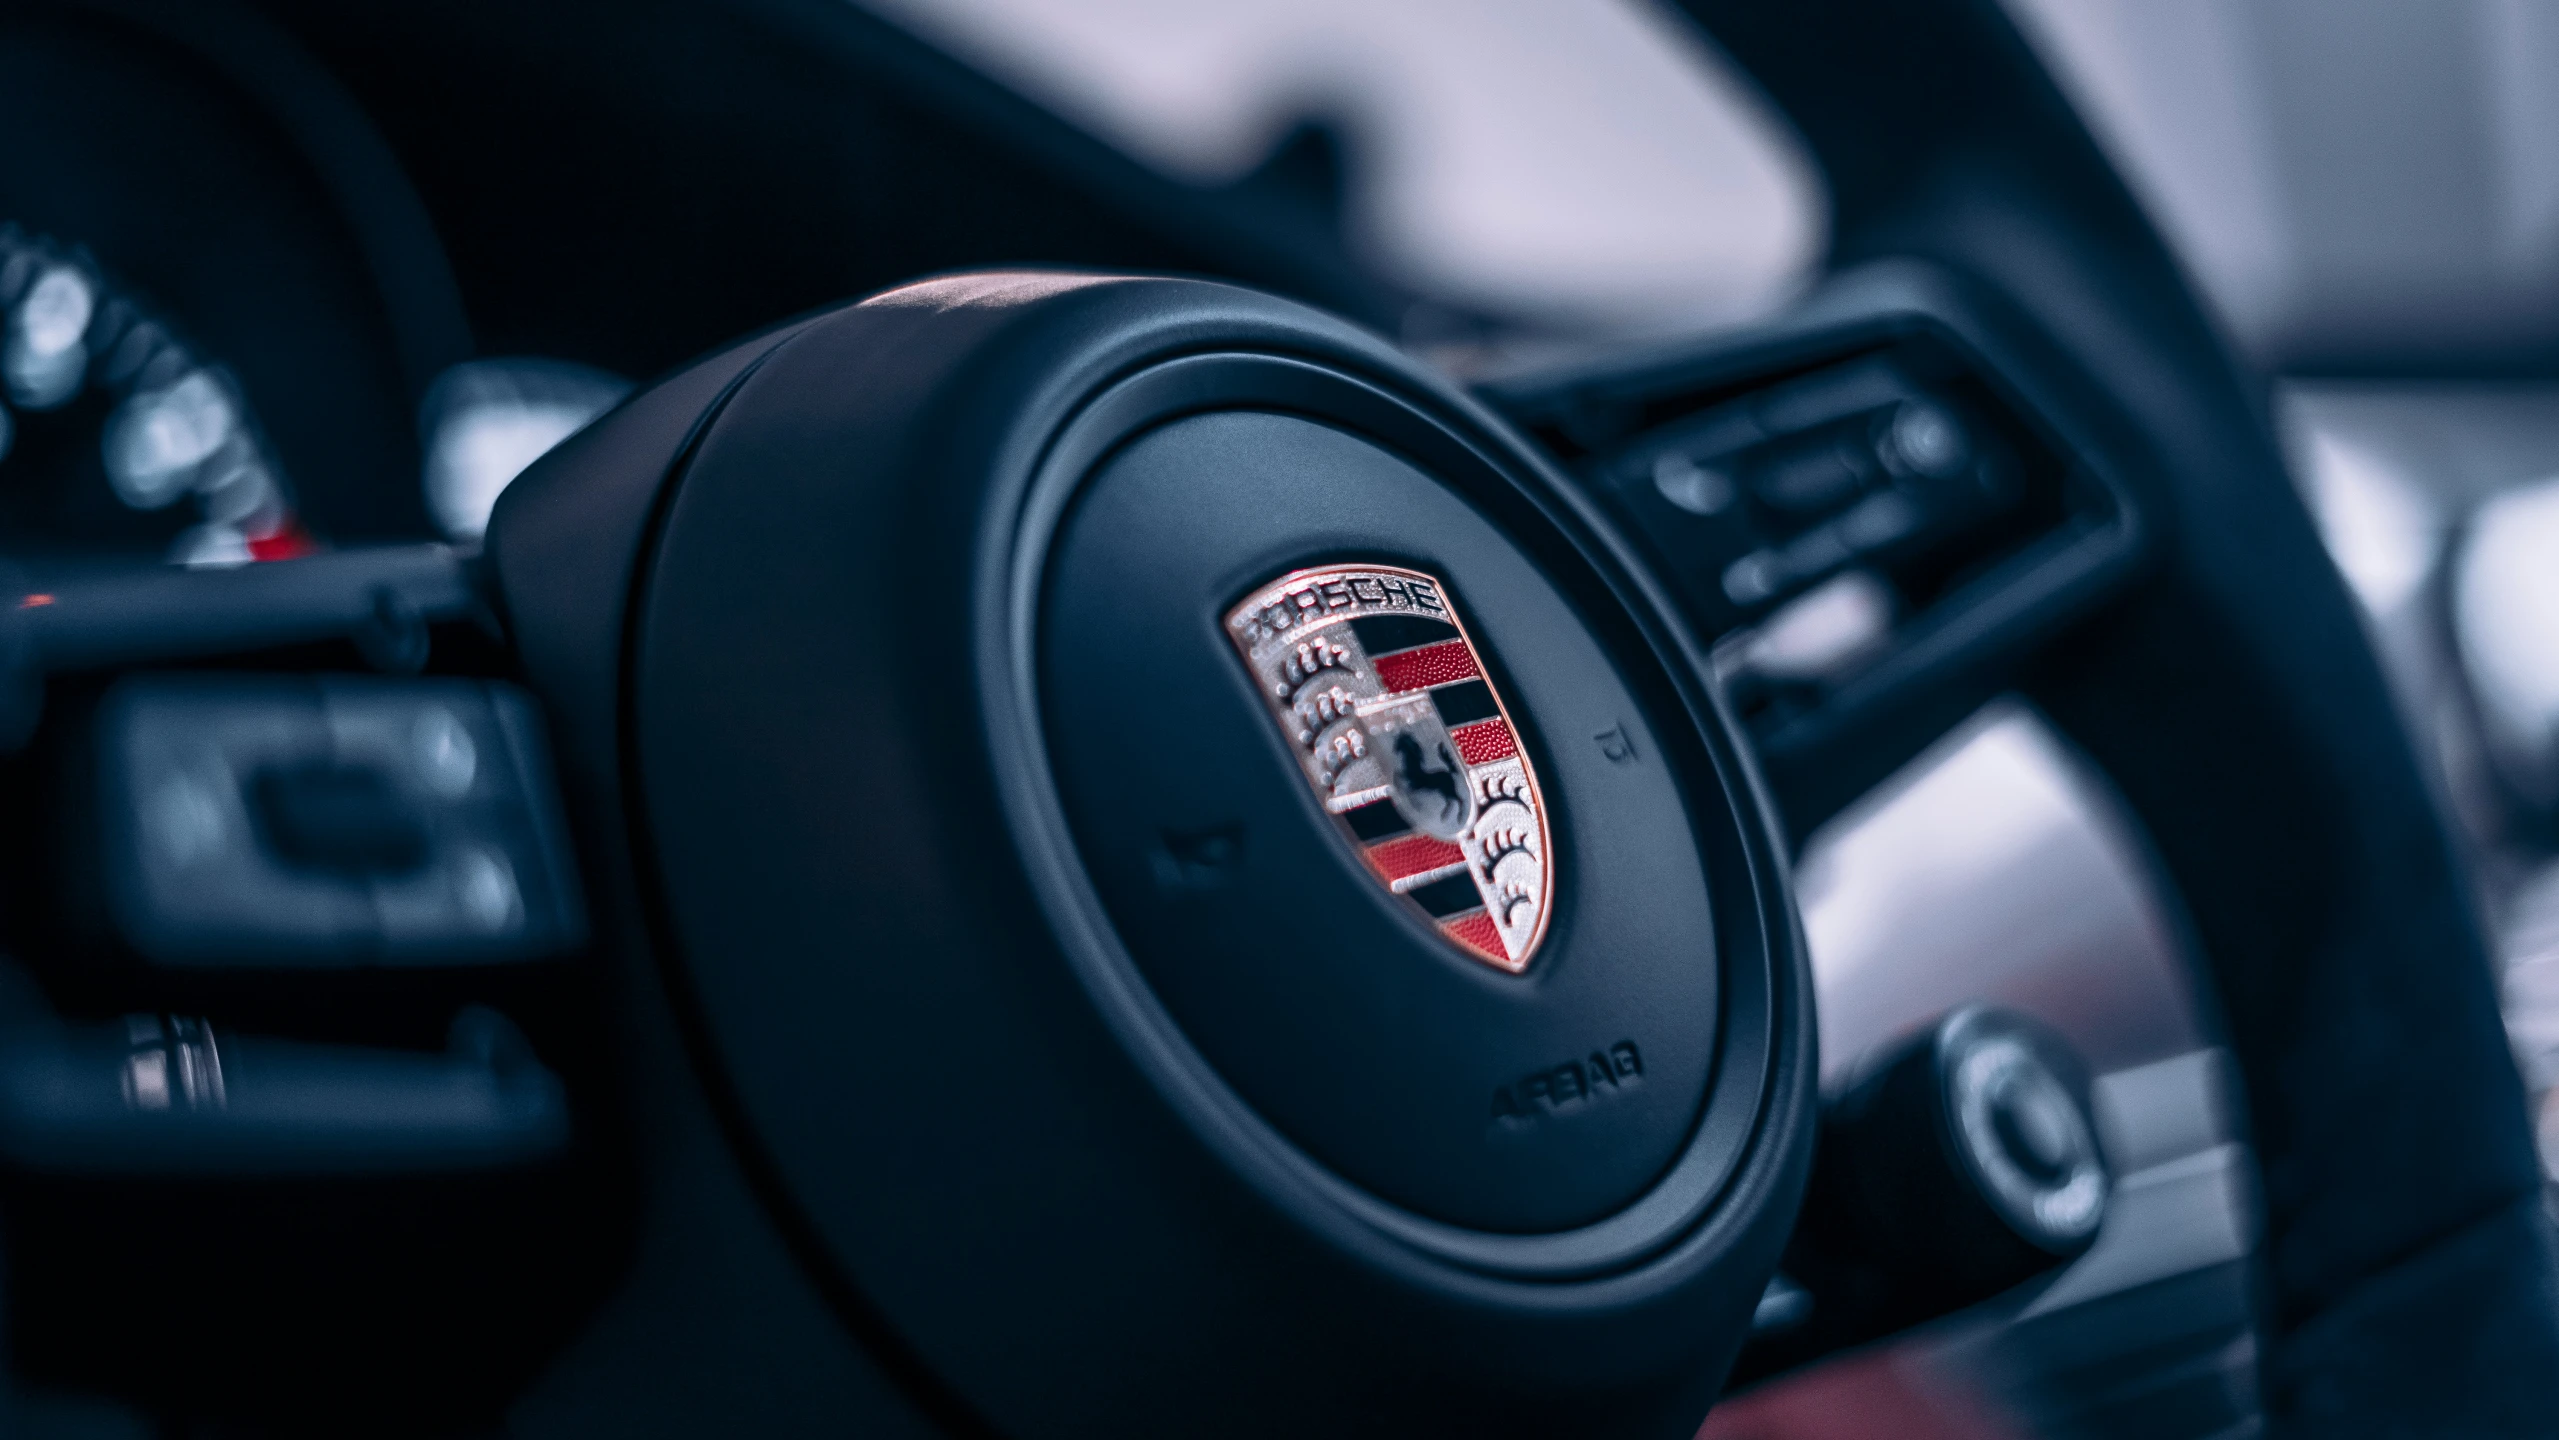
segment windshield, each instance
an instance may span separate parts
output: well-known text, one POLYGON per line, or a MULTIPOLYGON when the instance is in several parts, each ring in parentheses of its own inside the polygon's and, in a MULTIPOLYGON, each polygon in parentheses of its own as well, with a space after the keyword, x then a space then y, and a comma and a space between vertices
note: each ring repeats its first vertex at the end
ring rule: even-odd
POLYGON ((1624 0, 1450 0, 1384 5, 1362 0, 1235 0, 1209 7, 1172 0, 868 0, 875 10, 978 66, 1157 169, 1198 185, 1230 185, 1274 164, 1336 174, 1346 241, 1366 262, 1439 305, 1537 333, 1583 337, 1701 330, 1762 315, 1795 293, 1820 261, 1826 204, 1817 176, 1784 125, 1689 22, 1657 6, 1624 0))

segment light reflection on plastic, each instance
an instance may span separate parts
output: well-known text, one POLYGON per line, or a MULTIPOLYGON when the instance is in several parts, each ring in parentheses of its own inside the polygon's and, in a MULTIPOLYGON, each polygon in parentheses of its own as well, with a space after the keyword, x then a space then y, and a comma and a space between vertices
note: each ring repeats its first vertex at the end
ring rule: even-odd
POLYGON ((1869 572, 1854 570, 1841 573, 1786 604, 1755 628, 1718 651, 1718 662, 1776 681, 1811 682, 1835 678, 1875 652, 1890 636, 1896 601, 1888 584, 1869 572))
POLYGON ((88 353, 83 341, 96 307, 96 286, 73 266, 57 264, 42 273, 13 307, 5 340, 0 342, 0 371, 10 398, 28 410, 46 410, 61 405, 78 392, 87 370, 88 353))
POLYGON ((2311 508, 2327 549, 2369 614, 2384 618, 2416 596, 2431 570, 2443 521, 2412 480, 2367 450, 2326 431, 2311 430, 2301 459, 2311 508))
POLYGON ((507 358, 467 362, 446 372, 430 391, 421 419, 427 447, 423 483, 428 507, 442 529, 455 540, 477 540, 484 532, 497 498, 522 471, 620 400, 631 389, 630 382, 606 372, 564 361, 535 358, 507 358))
POLYGON ((2454 575, 2452 607, 2456 643, 2476 696, 2480 723, 2500 774, 2525 800, 2546 811, 2559 808, 2559 477, 2505 491, 2482 504, 2473 515, 2454 575))
POLYGON ((2182 987, 2185 971, 2154 875, 2118 802, 2046 720, 2014 701, 1993 703, 1808 839, 1797 869, 1797 886, 1816 991, 1822 1065, 1833 1082, 1894 1037, 1960 1004, 1987 1000, 2025 1010, 2060 1028, 2104 1067, 2161 1059, 2200 1044, 2182 987))

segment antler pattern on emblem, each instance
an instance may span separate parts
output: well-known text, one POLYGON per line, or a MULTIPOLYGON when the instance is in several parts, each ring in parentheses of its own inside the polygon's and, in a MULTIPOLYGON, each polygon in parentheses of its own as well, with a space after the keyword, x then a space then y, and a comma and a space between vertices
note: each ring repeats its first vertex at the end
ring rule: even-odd
POLYGON ((1330 671, 1346 669, 1350 653, 1344 648, 1320 637, 1298 644, 1280 665, 1280 683, 1275 688, 1280 699, 1286 702, 1309 682, 1330 671))
POLYGON ((1478 832, 1480 847, 1479 869, 1486 883, 1495 881, 1495 872, 1504 861, 1514 856, 1534 856, 1530 830, 1516 825, 1478 832))
POLYGON ((1357 699, 1340 685, 1331 685, 1320 693, 1301 698, 1293 705, 1292 714, 1297 724, 1296 739, 1303 746, 1313 746, 1320 735, 1334 724, 1355 714, 1357 699))
POLYGON ((1337 780, 1343 770, 1368 756, 1368 738, 1364 729, 1354 725, 1314 748, 1313 754, 1321 771, 1323 783, 1329 787, 1337 780))
POLYGON ((1532 810, 1526 798, 1527 792, 1526 782, 1515 773, 1498 773, 1479 777, 1476 781, 1476 801, 1479 814, 1488 813, 1498 806, 1506 804, 1516 806, 1523 810, 1532 810))

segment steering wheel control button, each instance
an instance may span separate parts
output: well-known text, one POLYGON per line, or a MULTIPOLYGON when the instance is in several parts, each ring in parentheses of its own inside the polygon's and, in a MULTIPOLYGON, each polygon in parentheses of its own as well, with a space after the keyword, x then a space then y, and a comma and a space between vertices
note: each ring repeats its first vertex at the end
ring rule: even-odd
POLYGON ((2089 1249, 2105 1216, 2111 1180, 2093 1125, 2086 1068, 2064 1040, 2022 1015, 1974 1006, 1950 1014, 1917 1038, 1865 1064, 1860 1078, 1829 1107, 1810 1197, 1785 1269, 1813 1294, 1812 1323, 1754 1349, 1742 1367, 1751 1376, 1953 1312, 2045 1274, 2089 1249))
POLYGON ((111 691, 97 722, 103 850, 99 860, 110 939, 151 963, 178 966, 316 966, 477 964, 555 956, 579 944, 584 923, 546 762, 528 700, 504 686, 445 680, 169 678, 130 678, 111 691))
POLYGON ((2103 1213, 2108 1181, 2088 1116, 2064 1086, 2052 1063, 2024 1038, 2006 1035, 1972 1038, 1992 1022, 1977 1021, 1963 1032, 1971 1046, 1948 1064, 1944 1079, 1947 1109, 1960 1142, 1959 1151, 1984 1196, 2019 1235, 2040 1249, 2059 1254, 2075 1253, 2092 1241, 2103 1213))
POLYGON ((1466 953, 1510 974, 1525 972, 1546 932, 1553 882, 1544 801, 1510 718, 1440 580, 1417 571, 1377 565, 1337 565, 1288 574, 1243 600, 1224 618, 1227 630, 1324 806, 1376 879, 1466 953))
POLYGON ((292 867, 357 875, 398 875, 417 870, 427 858, 431 842, 422 816, 390 778, 380 767, 306 764, 265 769, 252 776, 247 788, 252 814, 271 854, 292 867))
POLYGON ((469 730, 449 709, 431 705, 421 710, 411 730, 412 758, 417 778, 427 790, 445 799, 458 799, 470 792, 478 772, 477 746, 469 730))
POLYGON ((1933 479, 1948 479, 1960 475, 1973 459, 1972 441, 1962 422, 1943 406, 1923 401, 1910 401, 1899 406, 1883 429, 1878 449, 1887 465, 1899 470, 1933 479))

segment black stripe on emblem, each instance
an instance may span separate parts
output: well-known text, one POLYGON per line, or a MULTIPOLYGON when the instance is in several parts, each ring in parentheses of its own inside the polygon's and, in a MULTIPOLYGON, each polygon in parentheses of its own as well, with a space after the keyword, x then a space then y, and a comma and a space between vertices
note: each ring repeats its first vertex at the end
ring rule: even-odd
POLYGON ((1490 687, 1480 680, 1467 680, 1435 688, 1429 692, 1433 703, 1445 725, 1455 727, 1496 716, 1499 711, 1490 687))
POLYGON ((1389 614, 1367 616, 1351 620, 1350 625, 1365 652, 1372 658, 1389 653, 1458 638, 1458 632, 1454 625, 1447 622, 1414 616, 1389 614))
POLYGON ((1419 903, 1425 911, 1435 918, 1444 918, 1471 909, 1480 908, 1484 903, 1469 873, 1461 872, 1406 892, 1407 897, 1419 903))
POLYGON ((1358 839, 1365 843, 1372 843, 1404 833, 1412 827, 1390 800, 1380 799, 1345 812, 1342 816, 1358 839))

